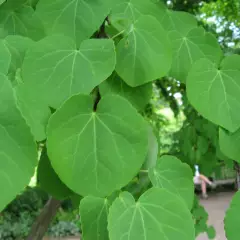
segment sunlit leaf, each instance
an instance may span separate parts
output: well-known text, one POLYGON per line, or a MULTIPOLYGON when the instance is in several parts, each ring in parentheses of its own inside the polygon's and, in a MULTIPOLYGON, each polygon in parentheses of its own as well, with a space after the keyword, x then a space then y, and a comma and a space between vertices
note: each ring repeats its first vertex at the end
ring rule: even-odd
POLYGON ((36 43, 31 47, 26 55, 23 65, 22 74, 24 82, 33 82, 33 92, 41 93, 42 95, 40 100, 45 102, 49 106, 56 108, 60 105, 68 98, 73 95, 80 93, 90 93, 94 87, 98 85, 110 76, 114 69, 115 65, 115 52, 113 40, 101 39, 91 39, 83 41, 79 49, 77 49, 73 41, 69 37, 51 36, 53 37, 48 37, 36 43))
POLYGON ((160 20, 161 23, 165 30, 169 33, 173 31, 177 31, 179 33, 183 35, 185 35, 192 29, 196 27, 197 27, 197 20, 195 16, 186 12, 178 11, 167 10, 164 12, 165 14, 159 16, 160 20))
MULTIPOLYGON (((216 124, 219 125, 232 132, 236 131, 240 126, 240 117, 239 113, 240 105, 240 71, 234 67, 235 63, 233 62, 231 57, 226 57, 221 63, 219 67, 214 64, 210 61, 206 59, 202 59, 196 62, 190 72, 187 79, 187 93, 190 103, 194 106, 196 110, 206 118, 216 124), (231 63, 234 65, 231 68, 231 63)), ((240 64, 240 55, 238 58, 240 64)))
POLYGON ((53 167, 63 182, 70 188, 77 193, 84 196, 88 195, 101 196, 105 196, 125 186, 137 173, 143 164, 147 151, 147 125, 145 121, 132 105, 120 96, 106 96, 102 98, 97 107, 97 111, 93 113, 93 104, 91 96, 77 95, 68 100, 50 119, 47 132, 48 140, 47 144, 49 156, 53 167))
POLYGON ((135 23, 130 25, 129 29, 126 29, 125 36, 118 44, 116 49, 117 57, 117 61, 116 70, 119 76, 129 85, 135 87, 157 79, 166 75, 170 68, 172 57, 170 44, 165 32, 161 25, 154 17, 148 16, 142 16, 135 23))
POLYGON ((115 6, 111 12, 110 18, 110 22, 120 31, 125 29, 128 26, 136 21, 140 17, 144 15, 149 15, 153 16, 158 20, 162 19, 162 17, 165 13, 166 9, 166 6, 160 2, 156 3, 150 0, 122 0, 124 1, 119 1, 115 6))
POLYGON ((173 61, 171 69, 169 75, 183 82, 185 82, 188 74, 193 64, 198 60, 202 58, 209 59, 217 64, 219 62, 221 57, 222 57, 222 53, 219 45, 215 37, 209 33, 206 33, 204 29, 200 27, 193 29, 184 35, 178 31, 174 31, 169 34, 169 37, 171 40, 173 48, 173 61))
POLYGON ((37 161, 37 149, 29 128, 17 108, 12 87, 10 81, 4 75, 0 75, 0 187, 1 191, 0 204, 0 211, 2 211, 4 207, 14 199, 19 192, 23 190, 25 186, 27 186, 34 173, 34 171, 37 161))
POLYGON ((181 162, 180 160, 173 156, 169 156, 165 155, 160 158, 157 162, 157 166, 149 170, 149 176, 153 185, 153 186, 165 189, 177 195, 183 199, 190 210, 192 208, 194 193, 193 174, 191 168, 186 164, 181 162))
POLYGON ((158 142, 156 136, 154 134, 153 130, 151 126, 149 126, 148 129, 148 151, 143 167, 143 169, 148 170, 148 169, 156 166, 157 159, 158 155, 158 142))
POLYGON ((115 73, 113 73, 113 74, 108 80, 103 82, 100 86, 100 89, 101 95, 112 94, 117 94, 125 98, 135 106, 138 110, 142 110, 146 105, 149 101, 152 95, 152 84, 150 83, 137 87, 134 88, 129 86, 115 73))
POLYGON ((126 192, 122 193, 119 198, 116 199, 110 209, 108 220, 108 225, 109 235, 111 240, 157 240, 162 239, 177 240, 194 240, 195 238, 193 219, 191 214, 184 203, 180 198, 164 189, 154 188, 147 190, 139 199, 136 203, 132 195, 126 192))
POLYGON ((93 0, 89 1, 81 0, 57 0, 53 1, 45 0, 40 0, 37 6, 37 13, 43 21, 48 34, 60 34, 64 33, 65 36, 68 36, 76 40, 78 47, 81 41, 91 37, 94 32, 97 31, 109 13, 116 0, 93 0))

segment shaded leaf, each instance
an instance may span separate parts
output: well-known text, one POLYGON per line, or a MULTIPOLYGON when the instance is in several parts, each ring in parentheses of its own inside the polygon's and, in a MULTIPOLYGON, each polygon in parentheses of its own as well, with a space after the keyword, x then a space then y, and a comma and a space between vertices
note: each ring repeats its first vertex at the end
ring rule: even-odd
POLYGON ((12 87, 10 81, 4 75, 0 75, 0 160, 0 187, 1 191, 0 206, 0 211, 2 211, 4 207, 14 199, 19 192, 23 190, 25 186, 27 186, 34 173, 34 170, 37 163, 37 148, 32 136, 29 128, 17 108, 12 87))
POLYGON ((114 44, 112 40, 102 39, 91 39, 83 41, 79 49, 77 49, 73 41, 69 37, 52 36, 44 39, 36 43, 31 47, 26 55, 23 65, 22 74, 24 82, 33 82, 32 87, 33 87, 32 92, 41 93, 42 95, 40 100, 44 102, 49 106, 56 108, 60 106, 65 100, 73 95, 80 93, 90 93, 94 87, 98 85, 111 75, 115 66, 115 55, 114 44))
POLYGON ((0 23, 3 28, 7 31, 9 35, 21 35, 27 37, 28 37, 34 40, 38 40, 42 38, 45 34, 44 29, 42 23, 36 14, 32 7, 25 5, 25 1, 10 1, 12 0, 8 1, 1 7, 0 12, 0 23))
POLYGON ((0 40, 0 57, 1 55, 0 62, 0 73, 3 74, 7 74, 10 66, 11 60, 11 55, 9 50, 4 40, 0 40))
POLYGON ((110 203, 108 199, 104 198, 100 198, 88 196, 81 200, 80 207, 80 212, 81 220, 83 235, 84 240, 91 240, 95 239, 102 240, 108 240, 107 220, 109 209, 110 203))
POLYGON ((194 227, 192 217, 185 204, 175 195, 163 189, 153 188, 146 191, 139 199, 136 203, 132 195, 127 192, 122 193, 119 198, 116 199, 110 209, 108 220, 108 225, 109 235, 111 240, 123 240, 127 239, 136 240, 134 239, 143 240, 157 240, 162 239, 177 240, 194 240, 195 238, 194 227))
POLYGON ((49 118, 51 114, 50 109, 40 100, 43 96, 40 95, 33 92, 32 84, 23 83, 19 83, 15 88, 18 105, 19 109, 26 120, 31 129, 31 131, 36 141, 41 141, 45 139, 46 139, 46 128, 48 121, 49 118))
POLYGON ((206 138, 202 136, 198 136, 197 141, 197 147, 198 151, 202 154, 205 154, 207 152, 209 144, 208 142, 208 138, 207 140, 206 138))
POLYGON ((82 95, 77 95, 68 100, 60 109, 56 111, 50 119, 47 132, 48 139, 47 143, 49 156, 53 167, 63 182, 70 188, 77 193, 84 196, 88 195, 101 196, 105 196, 125 186, 137 173, 140 169, 144 161, 147 150, 147 125, 144 119, 137 112, 126 100, 119 96, 106 96, 101 99, 97 107, 97 111, 93 113, 93 103, 90 96, 82 95))
POLYGON ((210 226, 207 230, 207 234, 209 239, 215 239, 216 235, 216 231, 214 227, 212 226, 210 226))
POLYGON ((40 160, 38 165, 37 174, 37 180, 40 187, 49 194, 55 198, 61 200, 65 199, 70 196, 74 194, 59 178, 52 167, 49 159, 47 153, 46 148, 44 148, 41 154, 40 160))
MULTIPOLYGON (((194 106, 196 110, 206 118, 214 123, 223 127, 232 132, 236 131, 240 126, 240 116, 238 113, 240 106, 240 70, 234 68, 234 62, 231 68, 232 57, 225 57, 221 63, 219 67, 218 67, 210 61, 206 59, 202 59, 196 62, 190 72, 187 79, 187 93, 190 103, 194 106)), ((240 55, 238 59, 240 63, 240 55)))
POLYGON ((237 132, 232 133, 228 132, 223 129, 220 128, 219 133, 219 143, 221 152, 226 156, 235 161, 240 162, 240 147, 239 149, 240 143, 240 130, 235 131, 237 132))
POLYGON ((166 155, 161 157, 157 163, 156 167, 149 170, 149 176, 153 185, 153 186, 165 189, 177 195, 182 198, 190 210, 192 207, 194 196, 194 191, 193 176, 191 168, 187 164, 183 163, 177 158, 173 156, 168 156, 166 155))
POLYGON ((114 74, 107 80, 103 82, 100 86, 100 92, 102 96, 103 96, 107 94, 117 94, 125 98, 130 102, 139 110, 142 110, 146 105, 149 101, 152 95, 152 84, 150 83, 145 84, 141 86, 135 88, 128 86, 116 73, 112 73, 114 74))
POLYGON ((239 238, 239 229, 240 213, 239 215, 240 209, 240 191, 238 191, 234 196, 232 200, 229 208, 226 213, 224 221, 224 224, 226 236, 228 240, 238 240, 239 238))
POLYGON ((8 35, 4 40, 5 44, 8 48, 11 55, 11 63, 9 71, 9 74, 13 75, 13 79, 15 76, 15 74, 18 68, 21 68, 22 64, 25 54, 28 49, 34 42, 30 39, 26 37, 15 35, 8 35))

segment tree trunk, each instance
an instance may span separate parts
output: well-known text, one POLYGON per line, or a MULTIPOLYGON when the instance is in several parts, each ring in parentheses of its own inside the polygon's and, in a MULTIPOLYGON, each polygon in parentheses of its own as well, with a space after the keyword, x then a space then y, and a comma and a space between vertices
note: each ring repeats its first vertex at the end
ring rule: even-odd
POLYGON ((240 167, 239 163, 235 162, 236 176, 237 174, 236 179, 236 181, 237 189, 240 190, 240 167))
POLYGON ((36 220, 32 226, 30 233, 26 239, 27 240, 42 240, 44 236, 47 231, 52 219, 56 214, 62 202, 51 197, 46 204, 39 215, 36 220))

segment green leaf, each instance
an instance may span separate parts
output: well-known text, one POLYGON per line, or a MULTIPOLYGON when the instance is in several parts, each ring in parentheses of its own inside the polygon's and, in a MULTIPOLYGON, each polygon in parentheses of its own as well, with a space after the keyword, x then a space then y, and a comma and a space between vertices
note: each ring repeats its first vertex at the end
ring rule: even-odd
POLYGON ((37 149, 29 128, 17 108, 12 87, 10 81, 4 75, 0 75, 0 160, 0 187, 1 191, 0 206, 0 211, 2 211, 6 205, 15 198, 18 193, 24 189, 30 181, 31 177, 33 176, 35 167, 37 163, 37 149))
POLYGON ((49 156, 53 167, 61 179, 67 186, 80 195, 84 196, 88 195, 101 196, 105 196, 125 186, 137 173, 140 169, 144 161, 147 151, 147 125, 144 119, 137 112, 135 108, 131 106, 128 101, 119 96, 106 96, 102 98, 97 107, 97 111, 93 113, 93 103, 90 96, 82 95, 78 95, 73 97, 69 100, 58 110, 54 114, 50 119, 47 131, 48 140, 47 143, 49 156))
POLYGON ((109 13, 116 0, 93 0, 89 1, 81 0, 57 0, 53 2, 48 0, 40 0, 37 6, 37 13, 44 23, 45 27, 47 31, 48 35, 59 34, 70 37, 77 41, 76 42, 78 47, 81 41, 87 39, 92 36, 95 31, 97 31, 102 24, 109 13))
POLYGON ((36 43, 31 47, 26 55, 23 65, 22 74, 24 82, 33 82, 33 87, 32 92, 41 93, 42 95, 40 100, 44 102, 49 106, 57 109, 65 100, 73 95, 80 93, 90 93, 94 87, 98 85, 111 75, 115 66, 115 55, 114 44, 112 40, 102 39, 91 39, 83 41, 79 49, 77 49, 73 41, 69 37, 51 36, 36 43))
POLYGON ((17 101, 19 109, 26 120, 31 129, 31 131, 36 141, 41 141, 46 139, 46 128, 51 112, 49 108, 41 101, 38 100, 44 97, 40 95, 33 92, 32 84, 23 83, 19 84, 15 87, 17 101))
POLYGON ((210 227, 209 228, 207 224, 208 220, 208 214, 204 208, 204 207, 199 204, 199 201, 197 196, 195 195, 193 208, 192 209, 192 215, 194 220, 195 232, 196 238, 200 233, 207 232, 210 227))
MULTIPOLYGON (((187 81, 187 94, 190 102, 201 115, 216 124, 219 125, 232 132, 236 131, 240 126, 240 116, 238 113, 240 106, 240 70, 234 68, 234 62, 231 68, 232 58, 230 57, 225 57, 221 63, 219 67, 215 66, 212 62, 206 59, 202 59, 196 62, 193 66, 188 76, 187 81)), ((240 63, 240 55, 238 59, 240 63)))
POLYGON ((132 195, 126 192, 122 193, 119 198, 116 199, 110 209, 108 220, 108 225, 109 235, 111 240, 121 240, 125 239, 134 240, 157 240, 162 239, 177 240, 194 240, 195 238, 194 227, 192 217, 185 204, 175 195, 163 189, 153 188, 146 191, 139 199, 136 203, 132 195))
POLYGON ((166 33, 159 22, 153 17, 149 16, 142 16, 133 24, 126 30, 124 38, 119 42, 116 49, 117 57, 117 61, 116 70, 119 76, 130 86, 135 87, 157 79, 166 75, 170 68, 172 57, 171 47, 170 46, 168 36, 167 38, 166 33))
POLYGON ((213 239, 214 240, 216 236, 216 231, 214 227, 212 226, 210 226, 207 230, 207 234, 209 239, 213 239))
POLYGON ((240 141, 240 130, 235 131, 237 132, 232 133, 228 132, 223 129, 220 128, 219 133, 219 143, 221 152, 226 156, 235 161, 240 162, 240 147, 239 149, 240 141))
POLYGON ((218 64, 222 56, 222 52, 218 43, 215 37, 211 33, 206 33, 204 29, 200 27, 191 30, 184 35, 177 31, 170 32, 169 37, 171 40, 173 48, 173 60, 171 69, 169 75, 183 82, 185 82, 188 74, 193 64, 198 60, 202 58, 206 58, 218 64))
POLYGON ((42 23, 36 14, 32 7, 24 5, 24 1, 8 1, 3 5, 0 10, 0 23, 2 27, 11 35, 20 35, 31 38, 34 40, 38 40, 42 38, 45 34, 44 29, 42 23))
POLYGON ((150 83, 145 84, 141 86, 133 88, 129 86, 115 73, 113 73, 113 75, 107 80, 103 82, 100 86, 100 92, 102 96, 106 95, 107 94, 117 94, 125 98, 130 102, 139 110, 142 110, 150 100, 150 99, 152 95, 152 84, 150 83))
POLYGON ((6 0, 0 0, 0 5, 4 3, 6 0))
POLYGON ((209 150, 206 154, 202 155, 198 162, 198 163, 200 167, 200 171, 203 175, 207 176, 211 176, 214 171, 216 167, 217 163, 216 153, 209 150))
POLYGON ((157 4, 150 0, 122 0, 124 1, 119 1, 119 3, 112 9, 110 17, 110 21, 119 31, 123 30, 131 24, 138 20, 141 16, 148 15, 150 15, 154 17, 158 20, 160 20, 165 13, 166 9, 165 5, 159 2, 157 4))
POLYGON ((183 163, 177 158, 173 156, 168 156, 166 155, 161 157, 157 163, 156 167, 149 170, 149 176, 153 186, 165 189, 177 195, 183 199, 190 210, 192 208, 194 196, 194 191, 193 176, 191 168, 187 164, 183 163))
POLYGON ((148 170, 148 169, 156 166, 157 159, 158 155, 158 150, 159 150, 158 146, 158 142, 155 135, 154 134, 152 127, 149 124, 148 131, 148 151, 143 167, 143 169, 148 170))
POLYGON ((15 35, 8 35, 4 40, 5 44, 8 48, 10 53, 11 53, 11 65, 9 71, 9 73, 15 75, 16 72, 18 68, 21 68, 25 54, 28 49, 34 42, 30 39, 26 37, 15 35))
POLYGON ((192 29, 196 27, 197 27, 197 20, 195 16, 186 12, 178 11, 167 10, 166 9, 165 14, 158 16, 161 17, 160 21, 165 30, 168 32, 176 31, 183 35, 187 35, 188 32, 192 29))
POLYGON ((108 240, 107 220, 109 209, 110 203, 108 199, 107 199, 88 196, 81 200, 80 207, 80 212, 83 235, 84 240, 91 240, 95 239, 102 240, 108 240))
POLYGON ((0 62, 0 73, 3 74, 7 74, 10 66, 11 60, 11 55, 7 46, 6 45, 6 44, 4 40, 0 40, 0 57, 1 55, 0 62))
POLYGON ((238 191, 234 196, 232 200, 229 208, 226 213, 224 221, 225 229, 226 236, 228 240, 238 240, 239 238, 239 229, 240 213, 239 215, 240 209, 240 191, 238 191))
POLYGON ((61 200, 65 199, 70 196, 74 194, 59 178, 52 167, 47 154, 46 148, 45 147, 42 151, 37 171, 37 180, 40 187, 49 194, 55 198, 61 200))
POLYGON ((206 138, 202 136, 198 136, 197 141, 197 148, 201 154, 205 154, 207 152, 209 145, 208 139, 206 139, 206 138))

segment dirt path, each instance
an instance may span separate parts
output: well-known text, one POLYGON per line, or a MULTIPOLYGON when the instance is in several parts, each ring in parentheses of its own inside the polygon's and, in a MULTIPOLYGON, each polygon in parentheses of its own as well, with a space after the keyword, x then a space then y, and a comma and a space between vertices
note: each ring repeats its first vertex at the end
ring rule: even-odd
MULTIPOLYGON (((216 238, 213 240, 227 240, 225 236, 224 229, 223 219, 224 219, 225 212, 227 209, 234 193, 230 192, 224 192, 222 193, 218 193, 214 195, 210 196, 208 200, 201 200, 202 205, 203 205, 208 212, 209 214, 209 224, 213 225, 215 227, 217 234, 216 238)), ((208 240, 208 238, 205 234, 198 236, 197 240, 208 240)))

